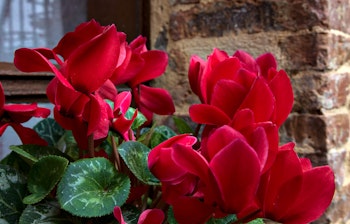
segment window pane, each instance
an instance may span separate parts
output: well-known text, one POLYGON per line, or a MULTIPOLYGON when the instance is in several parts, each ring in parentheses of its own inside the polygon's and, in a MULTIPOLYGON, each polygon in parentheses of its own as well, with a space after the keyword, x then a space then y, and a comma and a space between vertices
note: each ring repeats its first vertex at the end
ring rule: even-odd
POLYGON ((75 27, 82 22, 86 21, 86 1, 82 0, 1 0, 0 5, 0 61, 12 62, 13 58, 13 52, 20 47, 26 47, 30 48, 39 47, 54 47, 65 32, 74 30, 75 27))

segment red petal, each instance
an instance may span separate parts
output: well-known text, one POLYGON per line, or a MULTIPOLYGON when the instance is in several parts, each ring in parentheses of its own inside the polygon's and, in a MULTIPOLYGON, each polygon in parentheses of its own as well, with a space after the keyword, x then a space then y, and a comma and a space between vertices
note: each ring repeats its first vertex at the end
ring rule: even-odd
POLYGON ((214 210, 214 208, 205 204, 198 199, 193 197, 180 197, 173 205, 173 209, 175 218, 178 223, 206 223, 206 222, 211 216, 214 210))
POLYGON ((216 107, 211 105, 203 104, 196 104, 191 106, 189 109, 189 113, 191 118, 194 122, 202 124, 219 125, 219 126, 227 124, 230 122, 230 119, 223 111, 216 107))
MULTIPOLYGON (((282 70, 280 70, 269 83, 269 86, 276 100, 276 108, 273 117, 273 122, 278 126, 280 126, 285 120, 288 116, 292 109, 294 99, 292 86, 289 78, 287 74, 282 70)), ((269 72, 277 72, 275 71, 269 70, 271 71, 269 72)))
POLYGON ((254 124, 255 123, 254 119, 254 115, 252 111, 249 109, 244 109, 237 111, 232 121, 231 122, 230 126, 240 131, 254 124))
POLYGON ((163 220, 164 220, 165 216, 162 210, 158 209, 148 209, 144 211, 143 211, 139 218, 138 223, 139 224, 162 224, 163 220))
POLYGON ((191 147, 189 146, 179 145, 175 145, 173 150, 172 153, 172 157, 175 163, 182 169, 199 177, 206 183, 208 184, 209 180, 209 168, 208 163, 205 158, 191 147))
POLYGON ((4 105, 3 109, 6 111, 11 118, 11 120, 17 123, 22 123, 28 121, 30 118, 35 117, 41 117, 46 118, 50 114, 50 110, 49 109, 37 107, 37 103, 33 103, 31 104, 10 104, 4 105))
POLYGON ((187 145, 192 146, 197 140, 196 138, 187 134, 178 135, 171 138, 161 143, 150 151, 148 158, 148 167, 157 178, 165 181, 177 179, 180 176, 184 174, 184 171, 178 169, 171 156, 172 150, 175 150, 171 147, 175 144, 187 145), (174 164, 170 166, 169 164, 174 164))
POLYGON ((119 95, 115 98, 114 105, 114 111, 119 111, 123 114, 125 114, 129 108, 131 103, 132 97, 131 93, 129 91, 125 91, 118 94, 119 95))
POLYGON ((234 77, 236 72, 241 68, 241 64, 237 58, 229 58, 215 65, 210 73, 204 73, 202 78, 201 87, 201 92, 202 92, 205 103, 207 103, 211 102, 211 99, 213 92, 215 86, 219 80, 224 79, 233 80, 234 77))
POLYGON ((294 204, 289 206, 293 207, 289 211, 289 215, 282 219, 283 223, 308 223, 313 221, 319 218, 325 211, 330 204, 332 200, 335 190, 334 174, 329 166, 323 166, 314 168, 304 173, 303 178, 303 182, 300 194, 298 197, 294 198, 294 204))
POLYGON ((279 152, 274 162, 267 175, 263 179, 259 190, 260 200, 263 201, 263 207, 267 212, 271 212, 278 215, 283 215, 279 213, 284 213, 290 207, 290 203, 293 202, 298 195, 301 187, 301 180, 297 178, 302 176, 302 169, 297 155, 293 149, 294 145, 292 142, 281 147, 279 152), (281 190, 284 185, 284 191, 289 191, 285 194, 281 190))
POLYGON ((76 90, 87 94, 93 92, 102 86, 105 82, 105 81, 111 77, 118 61, 119 49, 120 51, 118 35, 114 25, 107 27, 104 32, 82 45, 73 52, 65 63, 65 67, 68 77, 67 77, 76 90))
POLYGON ((104 99, 108 99, 112 101, 114 101, 118 94, 118 91, 115 85, 109 80, 107 80, 98 90, 98 95, 99 95, 104 99))
POLYGON ((251 55, 246 52, 242 50, 239 50, 234 53, 233 57, 235 57, 239 58, 239 59, 243 65, 244 68, 254 73, 257 73, 259 69, 257 64, 255 60, 251 55))
POLYGON ((277 69, 277 63, 275 57, 270 53, 266 53, 261 55, 256 59, 257 64, 259 65, 260 71, 260 75, 261 75, 267 80, 269 80, 268 74, 270 68, 277 69))
POLYGON ((244 99, 247 92, 245 88, 239 84, 233 81, 229 80, 221 80, 219 81, 218 81, 215 87, 212 95, 210 104, 215 106, 219 108, 226 113, 229 117, 233 117, 234 114, 244 99))
POLYGON ((14 63, 16 67, 20 70, 24 72, 53 72, 63 85, 64 85, 70 88, 74 88, 71 85, 59 70, 43 55, 36 51, 32 49, 24 48, 22 48, 15 51, 14 63))
POLYGON ((271 91, 263 78, 258 77, 255 82, 252 86, 244 101, 240 107, 240 109, 243 109, 248 108, 252 110, 254 114, 255 120, 256 122, 260 122, 267 121, 270 119, 275 108, 275 99, 271 91))
POLYGON ((240 139, 245 140, 245 137, 240 133, 234 129, 226 125, 223 126, 217 129, 208 137, 207 144, 208 155, 210 160, 221 150, 228 145, 233 141, 237 139, 240 139))
POLYGON ((139 90, 140 97, 140 101, 141 105, 154 113, 161 115, 169 115, 174 113, 175 112, 175 108, 171 95, 165 90, 166 89, 149 87, 144 85, 140 85, 139 90))
POLYGON ((209 165, 220 189, 223 201, 224 211, 230 213, 238 213, 251 203, 257 190, 260 179, 260 164, 256 152, 245 142, 240 139, 237 139, 220 151, 211 161, 209 165))
POLYGON ((195 55, 191 57, 188 74, 188 78, 190 86, 193 92, 201 98, 202 101, 202 93, 200 92, 201 80, 203 72, 203 70, 206 64, 206 62, 198 56, 196 55, 195 55))
POLYGON ((129 84, 132 88, 133 87, 144 82, 151 80, 163 74, 167 66, 168 62, 168 57, 166 53, 162 51, 156 50, 152 50, 142 53, 141 56, 145 63, 143 67, 139 73, 131 80, 130 79, 129 84))
POLYGON ((63 36, 63 38, 59 41, 58 45, 54 48, 54 51, 59 54, 65 59, 67 59, 76 48, 83 44, 87 42, 96 36, 102 33, 104 29, 104 26, 102 26, 94 20, 91 20, 91 21, 83 23, 76 27, 76 28, 74 32, 69 32, 63 36))
POLYGON ((119 206, 115 206, 113 212, 114 216, 120 224, 128 224, 124 221, 124 217, 123 219, 121 208, 119 206))
POLYGON ((33 129, 28 128, 16 123, 10 123, 10 125, 16 132, 21 140, 23 144, 33 144, 37 145, 46 146, 49 144, 39 136, 36 131, 32 130, 33 129))
POLYGON ((123 67, 119 67, 114 71, 112 76, 110 78, 112 82, 116 85, 124 84, 128 82, 134 78, 142 69, 144 67, 145 63, 144 59, 139 55, 137 54, 132 54, 132 50, 128 47, 127 46, 126 53, 126 59, 124 60, 128 60, 123 65, 123 67))
POLYGON ((269 143, 267 139, 267 136, 263 127, 259 127, 255 129, 248 138, 251 146, 256 152, 260 161, 261 166, 261 170, 262 172, 264 168, 268 157, 269 149, 269 143))

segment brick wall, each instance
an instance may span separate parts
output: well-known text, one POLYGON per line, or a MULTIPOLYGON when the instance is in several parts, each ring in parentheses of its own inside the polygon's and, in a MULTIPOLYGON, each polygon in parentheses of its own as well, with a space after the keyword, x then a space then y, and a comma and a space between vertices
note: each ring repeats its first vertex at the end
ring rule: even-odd
POLYGON ((151 47, 166 50, 169 54, 169 66, 165 75, 157 80, 155 85, 161 85, 168 89, 174 97, 178 115, 187 114, 188 105, 199 101, 191 92, 187 80, 187 70, 190 56, 195 53, 205 59, 215 46, 231 54, 238 49, 245 50, 254 56, 267 52, 272 52, 276 57, 279 63, 279 67, 287 71, 291 78, 295 94, 295 105, 292 113, 281 130, 282 142, 289 141, 296 141, 298 153, 312 159, 315 165, 330 164, 334 170, 336 175, 337 191, 332 204, 326 214, 317 223, 350 223, 350 164, 349 119, 350 49, 350 0, 239 0, 235 1, 219 0, 151 0, 151 47))

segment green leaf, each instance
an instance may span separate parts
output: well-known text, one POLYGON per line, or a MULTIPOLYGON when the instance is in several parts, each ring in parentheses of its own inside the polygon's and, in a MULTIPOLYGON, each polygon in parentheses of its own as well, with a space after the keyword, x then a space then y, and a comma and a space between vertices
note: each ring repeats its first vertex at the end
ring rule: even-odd
POLYGON ((25 206, 22 202, 22 198, 27 194, 26 182, 24 177, 20 174, 19 174, 17 170, 7 165, 0 164, 0 223, 17 223, 22 212, 25 206))
POLYGON ((67 217, 65 217, 57 202, 55 201, 44 201, 34 205, 28 205, 24 210, 19 220, 19 224, 26 224, 30 223, 43 224, 69 224, 71 223, 67 217))
MULTIPOLYGON (((145 116, 139 111, 138 111, 135 119, 132 124, 131 129, 134 130, 135 130, 145 123, 147 120, 145 116)), ((130 120, 134 115, 136 111, 134 108, 131 107, 130 106, 125 114, 125 117, 130 120)))
POLYGON ((155 127, 153 133, 151 137, 150 144, 151 148, 153 148, 164 141, 176 135, 176 134, 173 130, 166 126, 162 125, 163 126, 159 126, 155 127))
POLYGON ((130 191, 130 181, 128 176, 117 172, 113 164, 107 159, 100 157, 96 157, 96 158, 82 159, 70 164, 58 185, 57 196, 62 208, 74 215, 82 217, 98 217, 112 213, 115 206, 120 206, 125 203, 130 191))
POLYGON ((45 198, 53 189, 63 175, 64 172, 67 166, 69 161, 62 157, 51 155, 49 156, 43 157, 33 164, 28 176, 28 188, 31 194, 27 196, 23 199, 23 203, 28 204, 33 204, 38 202, 45 198))
POLYGON ((149 185, 159 185, 159 180, 155 177, 153 175, 150 171, 148 167, 148 155, 150 151, 148 147, 141 143, 140 142, 128 141, 129 142, 124 142, 118 147, 118 151, 125 163, 133 174, 140 180, 145 183, 149 185))
POLYGON ((236 215, 230 214, 232 215, 229 215, 223 218, 218 219, 212 218, 206 223, 208 224, 227 224, 232 223, 232 222, 237 220, 236 215))
POLYGON ((122 211, 122 213, 124 220, 127 224, 137 224, 141 211, 134 206, 126 204, 125 205, 121 207, 122 211))
POLYGON ((180 134, 189 133, 194 133, 193 129, 191 128, 185 120, 179 117, 173 116, 173 120, 175 125, 177 129, 180 134))
POLYGON ((41 137, 48 142, 49 146, 56 146, 61 137, 64 135, 65 131, 53 118, 47 118, 38 122, 33 128, 39 135, 41 137))
POLYGON ((31 163, 36 162, 41 158, 45 156, 54 155, 60 156, 63 157, 67 157, 66 155, 56 148, 55 147, 45 146, 33 145, 25 144, 27 145, 10 146, 10 149, 15 152, 22 156, 31 162, 31 163))
POLYGON ((167 220, 169 224, 177 224, 177 222, 174 216, 173 208, 174 207, 170 206, 167 213, 167 220))
POLYGON ((262 220, 264 219, 259 218, 254 220, 253 220, 248 223, 249 224, 263 224, 266 223, 262 220))
POLYGON ((75 160, 79 159, 79 148, 76 142, 72 133, 72 131, 66 131, 66 132, 63 137, 63 142, 64 142, 61 147, 64 149, 65 154, 66 154, 75 160))
POLYGON ((21 173, 25 175, 29 173, 30 167, 26 162, 20 155, 13 151, 12 150, 6 157, 2 159, 0 163, 5 165, 9 165, 10 167, 14 168, 21 173))

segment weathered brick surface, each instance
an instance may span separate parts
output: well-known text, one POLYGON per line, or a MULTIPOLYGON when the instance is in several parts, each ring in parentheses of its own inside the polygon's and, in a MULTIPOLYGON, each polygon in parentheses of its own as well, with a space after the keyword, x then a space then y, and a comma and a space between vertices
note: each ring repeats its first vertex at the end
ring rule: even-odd
POLYGON ((301 113, 321 114, 323 110, 328 110, 341 108, 346 106, 347 98, 350 93, 349 85, 350 87, 350 73, 346 72, 348 68, 350 72, 350 67, 345 66, 343 70, 345 71, 331 71, 326 73, 322 72, 301 72, 291 77, 294 93, 295 100, 294 103, 293 111, 301 113))
POLYGON ((250 33, 266 31, 281 30, 297 31, 303 29, 310 29, 315 26, 327 27, 327 19, 324 10, 325 0, 319 1, 304 1, 300 0, 290 1, 252 1, 216 1, 205 4, 199 4, 188 10, 184 11, 177 11, 172 13, 170 17, 170 35, 173 40, 177 40, 196 36, 209 37, 222 36, 225 31, 246 32, 250 33))
POLYGON ((346 33, 350 33, 350 28, 349 24, 350 18, 350 12, 349 14, 350 8, 350 1, 348 0, 339 0, 333 1, 335 0, 329 0, 328 3, 327 13, 327 17, 329 21, 329 25, 331 29, 333 29, 341 31, 346 33))

